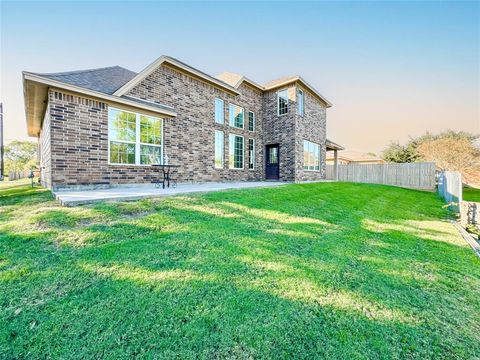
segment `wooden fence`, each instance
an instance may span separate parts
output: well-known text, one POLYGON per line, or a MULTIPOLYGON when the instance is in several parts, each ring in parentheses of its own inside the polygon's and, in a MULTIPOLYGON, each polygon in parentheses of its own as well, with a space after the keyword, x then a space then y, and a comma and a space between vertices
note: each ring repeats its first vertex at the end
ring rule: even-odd
MULTIPOLYGON (((353 182, 370 183, 390 185, 409 188, 430 190, 434 190, 435 186, 435 163, 400 163, 398 164, 358 164, 338 165, 338 174, 337 179, 340 181, 353 182)), ((326 178, 330 180, 335 180, 335 172, 334 165, 326 165, 326 178)))
POLYGON ((449 206, 450 209, 454 211, 459 212, 462 199, 462 191, 463 193, 461 174, 458 172, 446 171, 441 173, 438 179, 438 188, 437 190, 439 194, 445 201, 449 206))
POLYGON ((30 175, 30 171, 26 170, 22 170, 20 171, 10 171, 8 174, 8 180, 11 181, 26 178, 30 175))

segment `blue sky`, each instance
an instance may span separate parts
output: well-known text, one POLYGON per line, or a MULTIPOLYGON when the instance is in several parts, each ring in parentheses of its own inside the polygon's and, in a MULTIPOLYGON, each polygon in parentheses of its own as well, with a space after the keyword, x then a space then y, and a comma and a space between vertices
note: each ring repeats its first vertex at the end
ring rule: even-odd
POLYGON ((21 71, 54 72, 118 65, 139 71, 162 54, 170 55, 213 75, 226 70, 243 74, 260 83, 286 75, 300 74, 334 104, 327 114, 328 137, 352 149, 378 152, 392 140, 404 141, 427 130, 436 132, 449 128, 480 133, 480 2, 206 2, 5 2, 1 4, 1 101, 5 102, 6 139, 26 138, 21 77, 21 71))

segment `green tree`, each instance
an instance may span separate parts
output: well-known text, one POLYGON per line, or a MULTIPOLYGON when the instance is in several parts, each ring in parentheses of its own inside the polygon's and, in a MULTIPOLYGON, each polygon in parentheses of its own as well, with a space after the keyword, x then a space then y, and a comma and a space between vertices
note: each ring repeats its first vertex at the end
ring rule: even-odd
POLYGON ((5 166, 5 172, 8 176, 9 171, 17 171, 28 170, 32 168, 37 166, 37 144, 32 142, 26 141, 20 141, 16 140, 11 142, 5 146, 4 152, 5 166))

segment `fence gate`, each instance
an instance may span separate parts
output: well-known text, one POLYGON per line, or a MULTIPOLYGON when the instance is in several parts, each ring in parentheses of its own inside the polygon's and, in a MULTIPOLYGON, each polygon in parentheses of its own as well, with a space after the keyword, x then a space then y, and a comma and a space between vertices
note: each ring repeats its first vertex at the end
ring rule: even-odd
POLYGON ((454 211, 459 212, 462 199, 462 183, 461 174, 458 172, 449 171, 445 171, 440 174, 438 181, 438 193, 445 201, 449 206, 450 209, 454 211))

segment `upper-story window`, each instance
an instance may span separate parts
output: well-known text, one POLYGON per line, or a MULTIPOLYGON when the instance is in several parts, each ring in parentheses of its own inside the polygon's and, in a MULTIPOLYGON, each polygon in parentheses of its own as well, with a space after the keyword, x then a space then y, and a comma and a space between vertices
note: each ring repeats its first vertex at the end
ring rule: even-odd
POLYGON ((309 170, 318 171, 320 168, 320 145, 306 140, 304 140, 304 170, 309 170))
POLYGON ((155 164, 161 164, 163 161, 163 119, 135 113, 109 108, 108 112, 109 164, 134 164, 138 165, 155 164))
POLYGON ((248 130, 251 131, 255 131, 255 113, 250 111, 248 113, 248 130))
POLYGON ((225 123, 224 122, 224 102, 222 99, 216 98, 215 101, 215 122, 221 124, 225 123))
POLYGON ((297 93, 297 111, 298 115, 303 116, 304 114, 304 93, 303 91, 299 89, 297 93))
POLYGON ((244 109, 241 107, 233 104, 229 104, 229 122, 230 126, 238 128, 244 128, 244 109))
POLYGON ((279 116, 283 115, 288 113, 288 89, 283 89, 285 90, 278 91, 277 94, 277 112, 279 116))

